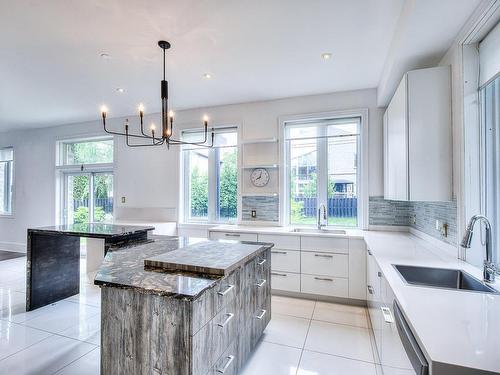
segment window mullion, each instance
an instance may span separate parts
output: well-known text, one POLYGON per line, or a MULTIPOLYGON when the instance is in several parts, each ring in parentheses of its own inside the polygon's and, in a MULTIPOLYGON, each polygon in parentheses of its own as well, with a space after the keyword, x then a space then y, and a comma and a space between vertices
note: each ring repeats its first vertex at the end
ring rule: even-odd
POLYGON ((217 171, 216 164, 216 157, 215 153, 216 149, 211 148, 208 153, 208 178, 209 182, 208 187, 208 222, 216 222, 216 196, 217 192, 216 185, 216 175, 217 171))
MULTIPOLYGON (((328 143, 327 138, 322 137, 317 139, 317 153, 318 157, 317 164, 317 208, 319 208, 321 204, 327 206, 328 192, 327 193, 328 181, 328 143)), ((326 132, 326 127, 319 127, 319 135, 324 136, 326 132)))

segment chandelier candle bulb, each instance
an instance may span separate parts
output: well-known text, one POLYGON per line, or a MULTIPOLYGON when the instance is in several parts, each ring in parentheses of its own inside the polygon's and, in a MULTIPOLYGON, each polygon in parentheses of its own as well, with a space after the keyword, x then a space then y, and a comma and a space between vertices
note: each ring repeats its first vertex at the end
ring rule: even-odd
POLYGON ((141 102, 138 107, 138 109, 141 117, 142 115, 143 117, 144 110, 144 106, 141 102))

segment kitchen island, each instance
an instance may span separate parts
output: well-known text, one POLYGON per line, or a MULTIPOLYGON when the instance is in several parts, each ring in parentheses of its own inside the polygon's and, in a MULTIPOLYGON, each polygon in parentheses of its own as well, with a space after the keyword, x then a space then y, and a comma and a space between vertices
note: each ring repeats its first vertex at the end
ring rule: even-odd
POLYGON ((270 250, 273 244, 228 241, 222 242, 161 236, 153 236, 154 242, 127 247, 108 253, 95 278, 95 284, 101 286, 101 374, 236 374, 246 361, 260 338, 271 317, 270 270, 270 250))
POLYGON ((99 223, 82 223, 34 228, 28 228, 27 233, 27 257, 26 272, 27 276, 26 291, 26 311, 30 311, 47 305, 79 293, 80 281, 80 237, 87 237, 87 272, 94 270, 101 264, 107 252, 125 245, 148 242, 148 234, 155 227, 141 226, 118 225, 99 223))

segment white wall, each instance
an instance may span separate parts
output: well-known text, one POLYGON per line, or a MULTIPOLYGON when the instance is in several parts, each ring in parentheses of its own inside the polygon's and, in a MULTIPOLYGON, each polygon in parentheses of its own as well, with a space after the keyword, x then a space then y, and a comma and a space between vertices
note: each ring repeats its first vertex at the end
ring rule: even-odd
MULTIPOLYGON (((74 137, 104 135, 100 121, 31 130, 0 133, 0 146, 15 146, 15 177, 14 218, 0 218, 0 248, 15 248, 21 250, 26 242, 26 228, 54 224, 56 219, 56 173, 55 166, 56 140, 74 137)), ((179 111, 176 115, 175 130, 200 127, 203 114, 208 113, 212 125, 236 124, 242 126, 242 139, 278 137, 278 116, 351 109, 369 108, 369 196, 379 196, 383 194, 382 150, 382 120, 383 110, 376 107, 376 89, 363 90, 283 99, 179 111)), ((179 148, 127 148, 122 137, 115 139, 115 190, 116 212, 121 219, 150 218, 156 220, 176 220, 179 202, 179 148), (126 204, 121 203, 121 196, 126 197, 126 204)), ((122 128, 124 118, 107 120, 110 128, 122 128)), ((159 114, 146 116, 146 125, 153 121, 159 124, 159 114)), ((130 116, 131 125, 137 124, 137 118, 130 116)))

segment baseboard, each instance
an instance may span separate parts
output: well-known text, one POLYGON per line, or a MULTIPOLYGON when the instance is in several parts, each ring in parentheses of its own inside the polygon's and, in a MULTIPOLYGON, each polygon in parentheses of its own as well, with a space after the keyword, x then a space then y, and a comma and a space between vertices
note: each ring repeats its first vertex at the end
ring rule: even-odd
POLYGON ((444 251, 450 255, 458 258, 459 254, 459 250, 457 246, 454 246, 427 234, 414 228, 409 227, 409 233, 431 244, 435 247, 440 249, 444 251))
POLYGON ((21 253, 25 253, 27 252, 26 248, 26 244, 22 243, 10 242, 0 242, 0 250, 7 251, 17 252, 21 253))
POLYGON ((320 295, 306 293, 285 291, 272 289, 272 295, 288 297, 305 299, 315 301, 327 302, 336 303, 346 304, 356 306, 360 306, 367 307, 367 301, 365 300, 351 299, 349 298, 335 297, 320 295))

